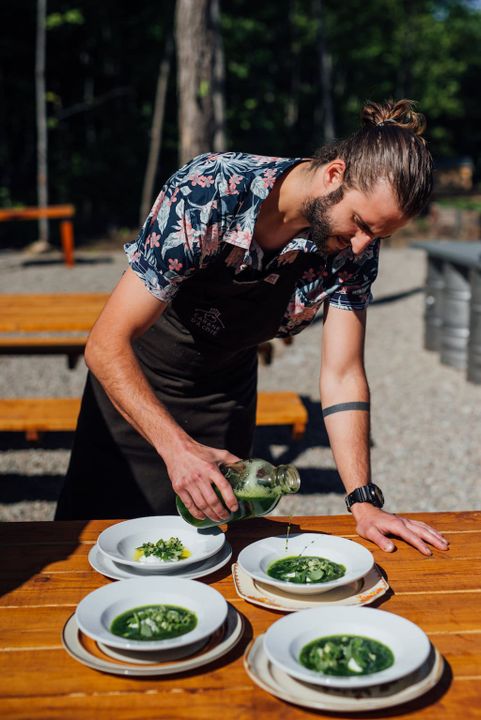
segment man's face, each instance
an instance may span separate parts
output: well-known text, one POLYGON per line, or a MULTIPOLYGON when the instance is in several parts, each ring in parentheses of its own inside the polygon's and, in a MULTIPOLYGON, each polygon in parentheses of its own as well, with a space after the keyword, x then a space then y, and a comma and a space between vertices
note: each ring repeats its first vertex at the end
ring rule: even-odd
POLYGON ((405 224, 407 220, 399 209, 393 193, 388 183, 380 181, 369 194, 354 189, 344 190, 342 185, 335 190, 324 196, 308 198, 304 204, 303 213, 310 225, 311 238, 321 253, 335 253, 350 246, 354 255, 359 255, 377 238, 387 237, 405 224))

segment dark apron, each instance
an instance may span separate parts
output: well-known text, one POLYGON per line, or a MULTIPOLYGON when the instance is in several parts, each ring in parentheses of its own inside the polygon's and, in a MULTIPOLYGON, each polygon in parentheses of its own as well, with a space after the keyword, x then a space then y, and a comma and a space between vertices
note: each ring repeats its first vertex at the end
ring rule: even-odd
MULTIPOLYGON (((210 447, 225 449, 241 457, 249 457, 255 426, 257 375, 257 346, 276 335, 297 280, 312 261, 311 254, 299 253, 294 262, 284 264, 273 273, 247 269, 235 276, 233 268, 226 265, 225 258, 233 248, 228 245, 213 263, 184 281, 172 302, 157 321, 133 346, 140 365, 155 393, 181 427, 195 440, 210 447)), ((68 471, 54 519, 122 518, 175 513, 175 497, 164 462, 154 449, 117 411, 94 376, 89 372, 84 393, 68 471)))

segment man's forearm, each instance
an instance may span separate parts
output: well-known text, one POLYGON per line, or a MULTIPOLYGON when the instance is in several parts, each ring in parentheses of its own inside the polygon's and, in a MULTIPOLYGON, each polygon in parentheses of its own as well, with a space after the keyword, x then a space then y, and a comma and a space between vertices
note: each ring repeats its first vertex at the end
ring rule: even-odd
POLYGON ((368 484, 371 478, 370 453, 370 415, 364 404, 354 408, 342 408, 343 403, 369 403, 369 388, 364 372, 358 372, 346 377, 321 377, 321 402, 323 408, 332 408, 340 404, 339 411, 329 413, 324 420, 335 462, 347 493, 362 485, 368 484))
POLYGON ((162 457, 166 460, 166 455, 173 454, 188 437, 154 393, 141 368, 129 342, 107 343, 100 345, 90 340, 86 350, 85 358, 89 368, 103 387, 109 398, 118 411, 146 440, 152 444, 162 457))

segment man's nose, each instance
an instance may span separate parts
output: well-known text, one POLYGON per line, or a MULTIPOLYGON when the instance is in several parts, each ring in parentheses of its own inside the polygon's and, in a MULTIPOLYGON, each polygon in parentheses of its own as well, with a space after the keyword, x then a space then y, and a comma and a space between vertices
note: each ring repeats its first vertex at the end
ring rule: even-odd
POLYGON ((358 232, 351 240, 351 244, 354 255, 359 255, 366 250, 369 245, 373 242, 374 238, 367 234, 363 232, 358 232))

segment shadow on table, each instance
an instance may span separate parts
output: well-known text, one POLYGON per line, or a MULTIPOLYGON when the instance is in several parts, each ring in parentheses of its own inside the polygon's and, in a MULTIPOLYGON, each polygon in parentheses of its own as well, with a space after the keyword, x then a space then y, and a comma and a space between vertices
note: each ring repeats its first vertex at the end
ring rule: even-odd
MULTIPOLYGON (((87 521, 80 521, 61 523, 48 521, 40 523, 20 522, 0 522, 0 543, 2 550, 0 561, 0 605, 9 605, 8 594, 18 589, 15 599, 15 604, 42 605, 43 590, 47 585, 61 593, 64 574, 56 569, 49 570, 49 567, 68 559, 78 548, 83 528, 87 525, 87 521), (18 592, 25 595, 24 601, 18 596, 18 592)), ((81 583, 81 572, 78 577, 81 583)))

